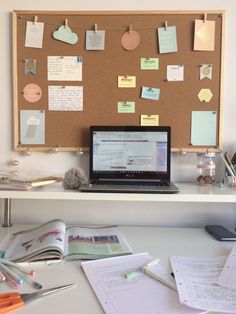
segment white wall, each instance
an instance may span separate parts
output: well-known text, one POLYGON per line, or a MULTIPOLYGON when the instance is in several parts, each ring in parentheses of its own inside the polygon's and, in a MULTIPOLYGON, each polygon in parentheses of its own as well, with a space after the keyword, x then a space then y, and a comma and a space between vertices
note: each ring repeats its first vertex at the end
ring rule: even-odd
MULTIPOLYGON (((224 86, 224 128, 223 137, 224 149, 231 154, 236 150, 235 127, 236 107, 234 95, 236 66, 236 42, 235 38, 236 20, 236 0, 197 0, 167 0, 163 1, 157 0, 147 0, 143 1, 131 0, 121 0, 117 1, 107 0, 89 0, 85 1, 71 0, 63 1, 53 0, 49 1, 23 0, 9 0, 0 2, 0 18, 1 40, 0 58, 1 62, 0 81, 0 123, 1 127, 0 150, 0 170, 30 170, 34 169, 64 173, 69 169, 75 166, 81 166, 88 170, 88 161, 86 155, 80 156, 75 153, 34 153, 30 156, 21 153, 13 152, 12 147, 13 128, 12 105, 12 87, 11 14, 12 10, 134 10, 203 10, 226 10, 226 32, 224 86), (10 165, 11 160, 19 160, 19 167, 10 165)), ((228 204, 227 206, 215 204, 211 206, 186 204, 182 205, 162 204, 160 209, 158 204, 129 204, 87 203, 77 204, 73 202, 50 202, 43 201, 35 203, 28 201, 13 201, 13 208, 14 222, 39 222, 58 217, 62 217, 71 222, 77 220, 83 223, 120 223, 125 224, 134 223, 138 224, 179 225, 203 225, 207 222, 220 222, 230 226, 236 225, 233 205, 228 204)), ((172 154, 172 181, 194 181, 196 174, 196 154, 190 154, 183 156, 172 154)), ((222 179, 223 172, 221 164, 218 160, 218 180, 222 179)), ((2 217, 0 210, 0 222, 2 217)), ((0 203, 1 209, 4 204, 0 203)))

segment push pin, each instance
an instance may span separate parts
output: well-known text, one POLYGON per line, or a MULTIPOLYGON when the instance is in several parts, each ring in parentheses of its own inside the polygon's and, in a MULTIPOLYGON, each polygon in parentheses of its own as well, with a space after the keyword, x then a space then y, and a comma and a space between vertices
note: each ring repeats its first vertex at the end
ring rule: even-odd
POLYGON ((31 148, 27 148, 26 152, 25 150, 25 155, 30 156, 32 155, 32 153, 30 149, 31 148))
POLYGON ((18 166, 19 165, 19 161, 17 160, 12 160, 10 163, 14 166, 18 166))
POLYGON ((52 152, 54 153, 58 153, 59 151, 59 145, 56 145, 56 146, 52 148, 52 152))
POLYGON ((79 155, 83 155, 84 153, 82 148, 79 148, 79 153, 78 151, 79 155))

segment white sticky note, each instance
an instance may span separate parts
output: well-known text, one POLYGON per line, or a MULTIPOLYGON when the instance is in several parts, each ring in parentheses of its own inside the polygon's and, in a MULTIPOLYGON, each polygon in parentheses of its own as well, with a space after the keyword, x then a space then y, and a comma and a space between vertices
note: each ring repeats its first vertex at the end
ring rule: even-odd
POLYGON ((43 44, 43 39, 44 23, 40 22, 33 22, 27 21, 26 30, 25 43, 25 47, 38 48, 42 48, 43 44))
POLYGON ((170 81, 183 81, 184 79, 184 65, 167 65, 167 80, 170 81))

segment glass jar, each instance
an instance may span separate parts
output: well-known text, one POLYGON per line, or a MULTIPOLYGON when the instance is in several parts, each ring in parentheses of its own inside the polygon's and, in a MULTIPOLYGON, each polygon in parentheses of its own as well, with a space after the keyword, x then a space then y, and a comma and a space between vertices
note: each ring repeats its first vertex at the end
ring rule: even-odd
POLYGON ((215 161, 215 153, 198 153, 197 173, 197 178, 196 180, 198 184, 202 185, 206 185, 213 184, 215 181, 215 170, 216 166, 215 161))

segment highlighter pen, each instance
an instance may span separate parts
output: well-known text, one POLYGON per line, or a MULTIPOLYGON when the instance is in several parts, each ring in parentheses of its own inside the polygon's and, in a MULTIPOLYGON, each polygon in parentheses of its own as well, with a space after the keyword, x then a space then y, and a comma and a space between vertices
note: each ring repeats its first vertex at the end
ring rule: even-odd
POLYGON ((29 283, 32 287, 38 290, 42 289, 42 284, 39 283, 31 278, 32 277, 26 274, 20 272, 22 271, 16 270, 15 271, 18 275, 19 273, 19 276, 23 277, 24 281, 29 283))
POLYGON ((147 263, 146 263, 140 267, 135 269, 136 270, 129 271, 124 274, 124 275, 126 279, 130 279, 134 277, 139 273, 137 272, 144 271, 145 271, 145 269, 152 266, 156 264, 160 261, 159 259, 155 259, 151 261, 147 263))
POLYGON ((35 271, 33 270, 28 270, 24 267, 8 260, 1 258, 0 259, 0 263, 5 264, 3 265, 9 266, 15 268, 19 270, 23 273, 24 273, 28 274, 32 276, 35 275, 35 271))
POLYGON ((7 273, 8 275, 9 276, 16 282, 20 284, 23 284, 23 279, 19 276, 18 275, 18 274, 5 265, 1 263, 0 264, 0 269, 4 272, 5 276, 7 273))

